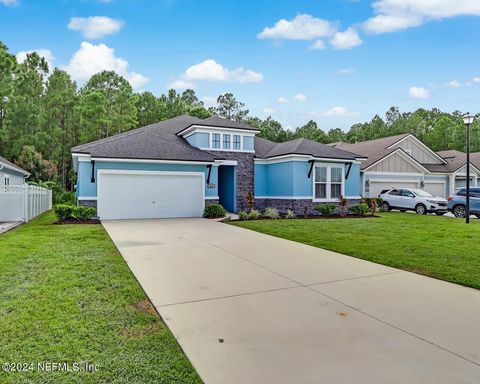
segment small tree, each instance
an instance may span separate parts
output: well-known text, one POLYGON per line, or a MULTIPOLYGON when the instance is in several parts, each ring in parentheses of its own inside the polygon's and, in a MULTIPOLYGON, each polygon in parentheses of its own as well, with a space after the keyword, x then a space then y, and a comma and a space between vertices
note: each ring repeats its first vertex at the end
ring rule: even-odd
POLYGON ((254 209, 255 205, 255 200, 253 195, 249 190, 246 195, 246 202, 248 211, 250 211, 254 209))
POLYGON ((373 198, 375 199, 371 199, 370 203, 370 207, 371 215, 374 216, 377 211, 378 207, 378 204, 377 199, 373 198))
POLYGON ((349 201, 343 196, 341 196, 339 200, 340 215, 343 216, 344 216, 348 213, 349 205, 349 201))
POLYGON ((41 181, 52 180, 57 173, 57 167, 53 161, 43 159, 42 154, 36 151, 35 147, 30 145, 24 146, 16 164, 27 171, 31 174, 30 180, 35 181, 41 181))

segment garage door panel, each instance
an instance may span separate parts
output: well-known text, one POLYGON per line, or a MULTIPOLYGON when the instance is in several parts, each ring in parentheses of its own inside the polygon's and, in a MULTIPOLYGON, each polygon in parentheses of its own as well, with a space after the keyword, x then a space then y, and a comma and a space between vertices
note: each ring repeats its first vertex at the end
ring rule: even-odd
POLYGON ((434 196, 442 197, 445 198, 446 196, 446 183, 430 183, 426 182, 425 185, 424 190, 434 196))
POLYGON ((412 189, 418 188, 418 183, 413 181, 412 182, 392 181, 385 182, 370 180, 369 197, 378 197, 378 196, 382 190, 396 188, 414 188, 412 189))
POLYGON ((103 173, 99 174, 98 207, 99 216, 103 219, 170 218, 177 217, 198 217, 202 215, 204 206, 204 189, 202 173, 179 174, 175 173, 103 173))

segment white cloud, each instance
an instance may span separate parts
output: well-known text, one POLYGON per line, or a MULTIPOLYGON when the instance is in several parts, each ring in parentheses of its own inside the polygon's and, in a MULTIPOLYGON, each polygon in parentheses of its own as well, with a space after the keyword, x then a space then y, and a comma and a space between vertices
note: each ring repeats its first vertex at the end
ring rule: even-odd
POLYGON ((430 97, 430 92, 426 89, 422 87, 413 86, 409 88, 409 94, 411 98, 418 99, 426 99, 430 97))
POLYGON ((53 68, 53 62, 55 58, 53 55, 52 51, 48 49, 36 49, 32 50, 24 51, 17 52, 16 57, 18 62, 23 63, 27 57, 27 54, 29 54, 33 52, 37 52, 39 56, 43 57, 47 62, 50 70, 54 69, 53 68))
POLYGON ((318 38, 332 36, 336 31, 336 23, 314 17, 308 14, 300 14, 290 21, 285 19, 278 20, 273 27, 267 27, 256 36, 260 39, 276 39, 299 40, 312 40, 318 38))
POLYGON ((2 4, 6 6, 15 6, 20 5, 20 0, 0 0, 0 4, 2 4))
POLYGON ((453 80, 445 84, 448 87, 456 88, 461 87, 461 83, 460 82, 456 80, 453 80))
POLYGON ((318 50, 322 50, 326 48, 325 42, 323 40, 319 39, 318 38, 310 47, 310 49, 318 50))
POLYGON ((375 34, 379 34, 403 30, 412 27, 418 26, 422 24, 422 18, 416 15, 400 15, 396 16, 390 15, 379 15, 374 17, 367 20, 363 25, 364 30, 368 33, 375 34))
POLYGON ((207 107, 213 107, 217 105, 217 99, 218 98, 209 96, 205 96, 201 98, 206 108, 207 107))
POLYGON ((276 110, 272 108, 265 108, 264 111, 264 113, 268 115, 272 115, 272 114, 276 113, 276 110))
POLYGON ((191 89, 195 88, 195 84, 191 82, 182 79, 178 79, 174 81, 167 84, 167 88, 170 89, 191 89))
POLYGON ((474 83, 480 83, 480 77, 474 77, 473 80, 474 83))
POLYGON ((353 68, 345 68, 337 70, 337 74, 341 76, 351 75, 355 73, 355 69, 353 68))
POLYGON ((301 93, 297 94, 294 97, 295 100, 303 102, 304 101, 306 101, 307 97, 303 94, 299 94, 301 93))
POLYGON ((378 0, 373 3, 373 8, 376 15, 365 22, 363 26, 366 32, 376 34, 397 31, 412 27, 418 26, 429 20, 438 20, 465 15, 473 15, 480 16, 480 2, 476 0, 378 0))
POLYGON ((350 111, 346 108, 341 106, 336 106, 325 112, 322 114, 326 117, 348 117, 359 116, 359 113, 350 111))
POLYGON ((87 42, 82 42, 80 48, 72 57, 69 64, 63 68, 76 80, 83 81, 87 80, 93 75, 104 70, 114 71, 128 80, 131 84, 133 88, 139 88, 147 83, 150 80, 145 76, 141 74, 129 71, 127 60, 115 55, 115 50, 104 44, 95 45, 87 42))
POLYGON ((95 16, 86 18, 78 17, 72 17, 68 25, 69 29, 81 32, 84 37, 88 39, 97 39, 113 34, 117 32, 123 27, 124 23, 122 20, 117 20, 102 16, 95 16))
POLYGON ((252 70, 245 69, 241 67, 231 70, 218 63, 212 59, 208 59, 200 63, 190 66, 179 79, 173 83, 184 85, 189 84, 190 89, 196 81, 224 82, 247 83, 252 83, 261 82, 263 79, 263 74, 252 70))
POLYGON ((277 101, 277 102, 281 104, 285 104, 288 103, 288 99, 286 99, 286 98, 282 96, 278 98, 277 101))
POLYGON ((335 49, 340 50, 344 50, 351 49, 357 46, 362 44, 362 41, 358 34, 356 30, 352 28, 348 28, 345 32, 337 32, 330 41, 330 43, 335 49))

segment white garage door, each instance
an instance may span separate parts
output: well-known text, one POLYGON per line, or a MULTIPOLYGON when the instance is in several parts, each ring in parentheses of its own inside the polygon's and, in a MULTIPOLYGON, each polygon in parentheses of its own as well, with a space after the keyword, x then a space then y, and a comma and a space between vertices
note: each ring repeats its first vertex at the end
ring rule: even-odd
POLYGON ((100 170, 98 178, 98 214, 101 219, 131 219, 154 218, 198 217, 202 215, 204 207, 204 174, 200 172, 157 172, 100 170))
POLYGON ((425 185, 424 190, 434 196, 442 197, 445 198, 446 196, 446 184, 444 183, 430 183, 426 182, 425 185))
POLYGON ((370 188, 369 197, 378 197, 378 196, 382 190, 396 188, 418 188, 418 183, 416 182, 403 182, 399 181, 391 182, 382 182, 378 181, 370 180, 370 188))

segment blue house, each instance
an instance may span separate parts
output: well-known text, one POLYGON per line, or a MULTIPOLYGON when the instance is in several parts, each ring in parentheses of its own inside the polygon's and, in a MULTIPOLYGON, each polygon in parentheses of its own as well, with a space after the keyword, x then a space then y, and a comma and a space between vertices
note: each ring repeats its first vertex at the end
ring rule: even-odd
POLYGON ((230 212, 247 211, 249 197, 253 197, 257 208, 276 207, 282 212, 290 209, 302 214, 306 210, 311 212, 315 206, 322 203, 337 202, 342 195, 351 200, 360 200, 360 166, 365 157, 360 155, 305 139, 298 139, 283 143, 277 143, 257 137, 259 130, 244 124, 216 117, 204 119, 188 116, 180 116, 175 118, 73 148, 72 153, 77 179, 77 198, 79 204, 97 207, 99 218, 106 219, 159 218, 180 217, 200 217, 206 205, 219 202, 230 212))

